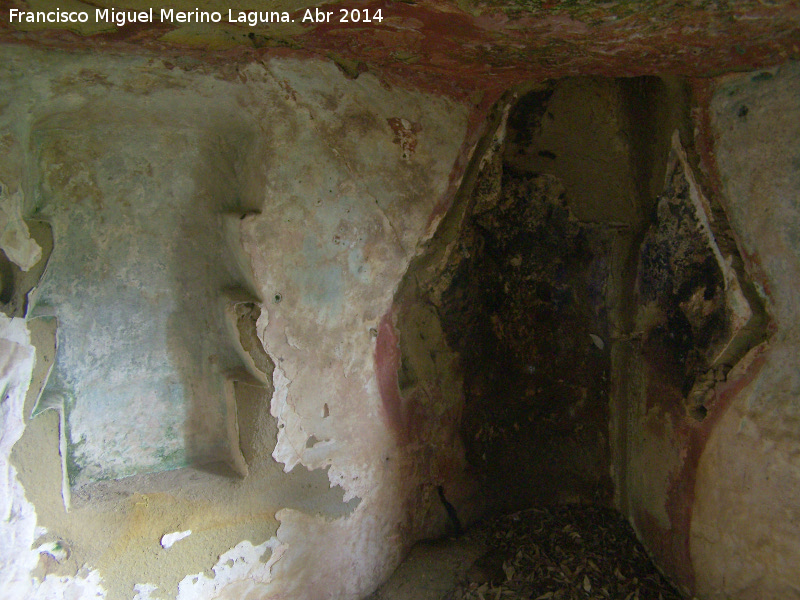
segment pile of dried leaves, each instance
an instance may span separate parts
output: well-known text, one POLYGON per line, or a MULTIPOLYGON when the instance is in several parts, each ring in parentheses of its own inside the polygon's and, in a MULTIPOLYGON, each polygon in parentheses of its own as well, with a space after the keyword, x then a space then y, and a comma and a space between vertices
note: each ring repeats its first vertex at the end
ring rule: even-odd
POLYGON ((477 561, 466 577, 445 600, 497 600, 502 599, 561 600, 681 600, 682 596, 661 576, 634 535, 628 523, 617 512, 594 506, 566 506, 550 509, 536 508, 497 518, 484 525, 476 535, 485 535, 488 552, 477 561))

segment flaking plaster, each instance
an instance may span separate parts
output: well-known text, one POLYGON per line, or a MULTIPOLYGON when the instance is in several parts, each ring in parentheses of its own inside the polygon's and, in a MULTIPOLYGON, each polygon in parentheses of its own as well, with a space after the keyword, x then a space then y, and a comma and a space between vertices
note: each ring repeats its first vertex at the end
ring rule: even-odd
POLYGON ((434 210, 447 202, 467 130, 467 109, 447 99, 384 86, 371 75, 347 80, 333 63, 277 59, 240 68, 177 70, 156 59, 42 53, 19 48, 2 50, 9 65, 2 87, 14 91, 3 112, 3 135, 30 153, 4 155, 1 166, 15 175, 26 200, 20 215, 52 221, 54 246, 43 280, 34 293, 27 327, 57 319, 56 340, 43 333, 36 357, 57 356, 44 396, 63 380, 73 378, 71 409, 85 401, 86 387, 116 381, 131 387, 130 403, 99 392, 105 410, 46 410, 31 420, 10 455, 19 472, 15 489, 26 494, 25 536, 9 537, 8 547, 29 557, 18 575, 35 597, 54 598, 80 587, 79 597, 137 598, 358 597, 374 588, 395 566, 408 546, 426 532, 414 524, 407 502, 427 470, 402 449, 387 429, 374 372, 375 327, 391 305, 394 289, 421 242, 432 233, 434 210), (230 399, 198 420, 210 433, 207 455, 192 456, 186 431, 203 395, 217 402, 224 391, 230 399), (170 381, 176 371, 185 393, 141 395, 135 383, 141 376, 170 381), (231 450, 241 451, 247 475, 216 467, 208 458, 230 462, 231 450), (106 436, 118 430, 134 441, 115 458, 106 436), (408 122, 413 142, 397 140, 394 121, 408 122), (164 549, 164 535, 190 530, 192 534, 164 549), (80 456, 84 463, 66 487, 60 481, 80 456), (221 384, 195 386, 207 373, 219 373, 221 384), (65 552, 29 554, 36 548, 65 547, 65 552), (176 448, 184 454, 177 462, 168 459, 176 448), (255 352, 253 331, 266 354, 255 352))

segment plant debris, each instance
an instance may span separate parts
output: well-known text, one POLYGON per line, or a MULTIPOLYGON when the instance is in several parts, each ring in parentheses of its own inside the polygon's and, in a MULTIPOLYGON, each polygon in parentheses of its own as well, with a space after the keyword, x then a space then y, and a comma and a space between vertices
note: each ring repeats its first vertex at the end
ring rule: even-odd
POLYGON ((616 511, 596 506, 567 505, 551 508, 535 508, 492 519, 470 535, 484 536, 488 551, 479 558, 460 583, 442 600, 587 600, 681 600, 681 596, 657 570, 641 544, 637 541, 629 524, 616 511))

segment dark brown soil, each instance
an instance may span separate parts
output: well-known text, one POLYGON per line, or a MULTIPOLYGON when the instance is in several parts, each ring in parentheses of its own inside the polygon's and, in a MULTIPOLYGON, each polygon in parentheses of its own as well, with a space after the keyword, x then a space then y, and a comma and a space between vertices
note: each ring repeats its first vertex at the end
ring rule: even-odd
POLYGON ((535 508, 494 519, 482 525, 479 530, 486 538, 487 552, 477 560, 454 590, 444 596, 443 600, 491 599, 570 600, 596 599, 631 600, 679 600, 683 597, 662 577, 636 538, 629 524, 615 511, 599 507, 574 505, 550 508, 535 508))

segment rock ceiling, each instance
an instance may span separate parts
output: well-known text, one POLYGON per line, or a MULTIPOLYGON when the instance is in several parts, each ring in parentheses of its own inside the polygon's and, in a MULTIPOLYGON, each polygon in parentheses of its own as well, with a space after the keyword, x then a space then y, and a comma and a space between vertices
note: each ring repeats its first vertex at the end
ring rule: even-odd
POLYGON ((596 2, 584 0, 425 0, 342 2, 320 5, 301 0, 191 2, 186 0, 158 3, 147 0, 97 0, 93 2, 42 0, 15 0, 0 13, 0 42, 121 53, 157 53, 181 68, 191 68, 198 61, 234 65, 276 55, 329 57, 351 78, 367 70, 379 75, 386 85, 401 83, 466 99, 477 90, 500 90, 520 81, 580 74, 627 76, 658 73, 703 76, 738 70, 750 70, 800 58, 800 7, 797 2, 767 1, 629 1, 596 2), (32 11, 86 11, 90 19, 84 24, 10 22, 10 10, 32 11), (194 12, 200 3, 201 11, 219 11, 219 23, 161 22, 159 9, 194 12), (138 11, 154 8, 153 22, 128 23, 120 27, 112 20, 96 22, 97 10, 138 11), (254 11, 285 11, 291 21, 255 25, 230 21, 254 11), (341 15, 355 9, 362 22, 342 22, 341 15), (324 23, 308 17, 318 9, 331 15, 324 23))

